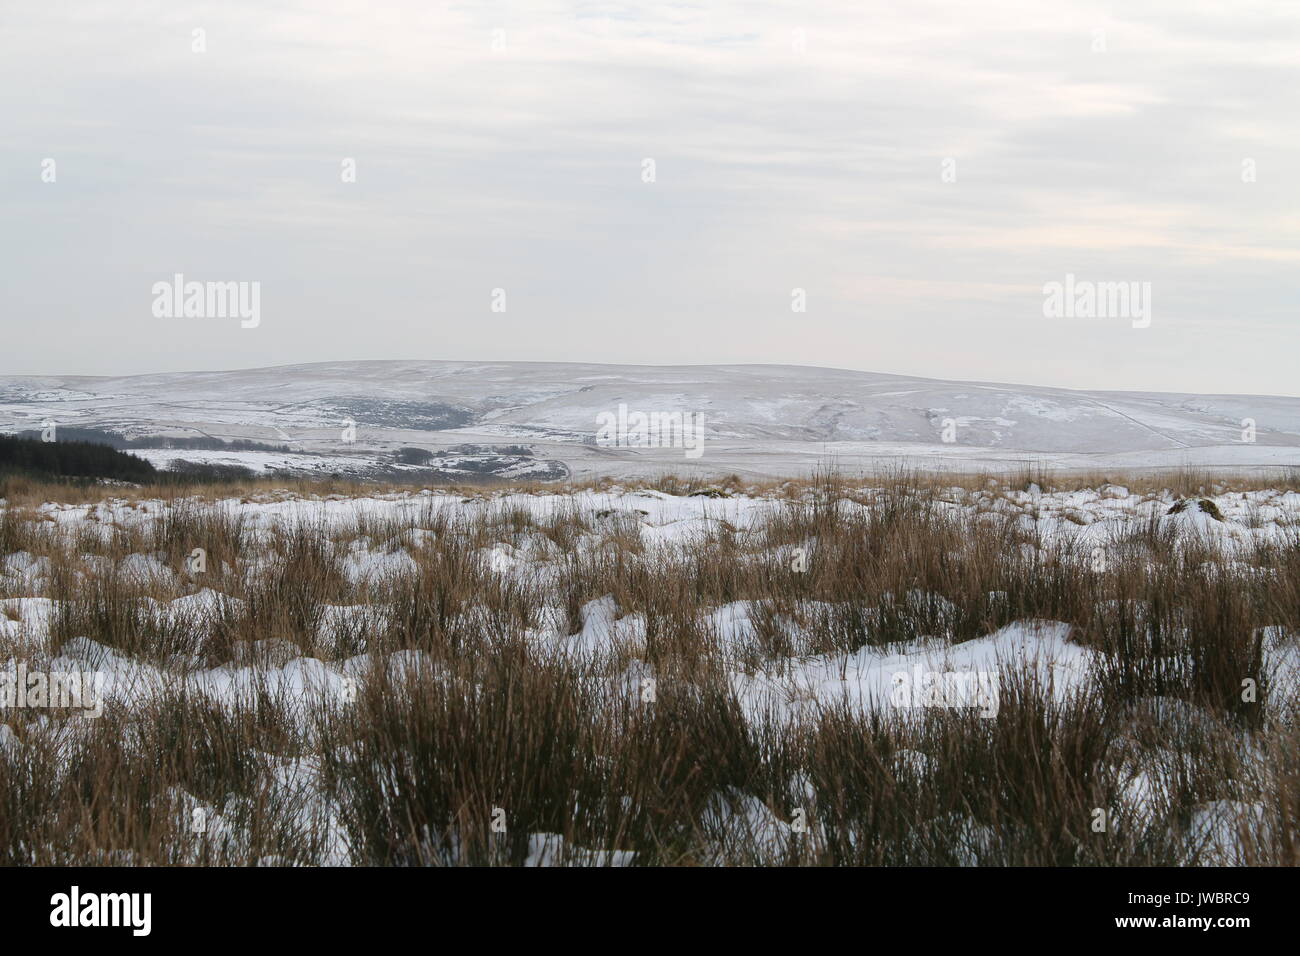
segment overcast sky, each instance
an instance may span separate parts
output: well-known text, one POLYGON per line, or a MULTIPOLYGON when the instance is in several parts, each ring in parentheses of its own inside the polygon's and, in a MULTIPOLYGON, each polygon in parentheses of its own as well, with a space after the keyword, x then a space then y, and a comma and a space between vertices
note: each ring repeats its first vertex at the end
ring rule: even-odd
POLYGON ((972 2, 448 3, 317 0, 182 2, 3 0, 0 20, 0 373, 124 373, 248 367, 355 358, 809 364, 954 378, 1097 388, 1300 394, 1300 5, 1289 2, 972 2), (188 280, 260 282, 260 324, 244 329, 236 318, 157 318, 152 287, 179 272, 188 280), (1044 317, 1044 286, 1071 273, 1080 281, 1150 282, 1152 320, 1044 317), (806 290, 806 312, 792 312, 793 289, 806 290), (493 289, 505 289, 506 312, 492 312, 493 289), (356 182, 345 182, 344 160, 355 159, 356 182))

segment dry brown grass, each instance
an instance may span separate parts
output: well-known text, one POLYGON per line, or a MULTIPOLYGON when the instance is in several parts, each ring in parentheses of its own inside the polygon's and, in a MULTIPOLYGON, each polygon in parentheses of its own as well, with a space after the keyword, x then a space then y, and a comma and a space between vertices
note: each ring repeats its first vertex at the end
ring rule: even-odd
MULTIPOLYGON (((1300 491, 1300 467, 1255 468, 1246 470, 1174 466, 1127 471, 1089 471, 1010 467, 1003 471, 951 472, 884 467, 850 477, 836 471, 845 489, 895 486, 901 481, 916 491, 939 495, 955 487, 968 491, 993 487, 1022 490, 1035 483, 1045 492, 1068 492, 1118 485, 1142 496, 1218 495, 1268 489, 1300 491)), ((28 477, 0 476, 0 498, 14 508, 32 508, 49 501, 73 504, 189 499, 201 502, 234 499, 245 502, 291 498, 366 497, 381 494, 408 494, 419 485, 348 479, 292 479, 272 478, 159 486, 133 486, 42 481, 28 477)), ((745 479, 737 475, 665 474, 650 478, 595 477, 564 482, 479 480, 473 483, 442 483, 426 486, 448 495, 484 499, 506 494, 569 494, 582 491, 610 492, 650 489, 673 495, 747 495, 797 498, 818 487, 828 469, 823 467, 802 478, 745 479)))
MULTIPOLYGON (((339 526, 288 522, 260 530, 227 504, 227 490, 169 496, 151 520, 112 528, 102 519, 64 528, 36 511, 39 488, 27 487, 0 512, 0 551, 47 558, 50 596, 57 599, 47 655, 84 636, 168 677, 162 693, 110 707, 101 719, 13 717, 14 746, 0 746, 0 859, 10 863, 318 863, 338 858, 373 864, 522 863, 535 833, 561 833, 570 848, 636 852, 639 864, 1177 865, 1217 859, 1198 828, 1208 807, 1229 808, 1245 863, 1297 864, 1300 793, 1295 693, 1264 667, 1264 627, 1300 632, 1300 536, 1280 537, 1231 562, 1153 519, 1113 539, 1104 568, 1068 545, 1052 549, 1008 513, 945 507, 952 486, 988 488, 987 480, 889 473, 869 490, 830 471, 765 487, 659 479, 652 487, 670 493, 769 493, 774 511, 758 528, 715 523, 694 540, 649 548, 634 510, 603 513, 563 507, 544 517, 478 490, 483 503, 453 513, 428 507, 403 518, 364 516, 339 526), (811 654, 837 659, 932 638, 955 645, 1027 618, 1063 621, 1101 660, 1091 696, 1060 700, 1022 671, 1003 673, 998 716, 987 720, 968 710, 872 711, 823 704, 797 725, 746 713, 730 677, 737 672, 781 676, 811 654), (537 641, 550 613, 574 634, 589 603, 610 595, 620 618, 644 620, 644 646, 602 658, 556 656, 537 641), (354 700, 281 694, 268 679, 301 653, 336 665, 365 652, 354 700), (237 705, 216 703, 185 679, 221 663, 249 667, 262 683, 237 705), (359 541, 376 553, 407 553, 412 562, 373 582, 350 579, 345 562, 359 541), (716 631, 708 610, 747 601, 755 633, 742 646, 716 631), (225 595, 204 614, 169 615, 168 602, 207 587, 225 595), (521 572, 493 570, 484 548, 529 548, 536 559, 521 572), (626 686, 629 664, 655 676, 653 700, 626 686), (128 574, 129 555, 153 555, 170 574, 128 574), (188 826, 195 804, 225 821, 202 836, 188 826), (198 547, 207 553, 207 570, 190 574, 184 561, 198 547), (324 627, 337 607, 352 609, 342 625, 324 627), (1163 779, 1140 804, 1132 788, 1163 779), (796 547, 807 548, 806 571, 789 559, 796 547), (1095 831, 1097 809, 1119 824, 1095 831), (506 831, 493 830, 494 809, 505 812, 506 831), (1245 678, 1257 682, 1253 700, 1241 695, 1245 678)), ((244 493, 272 499, 284 490, 249 487, 244 493)), ((1200 476, 1184 475, 1182 489, 1205 488, 1200 476)))

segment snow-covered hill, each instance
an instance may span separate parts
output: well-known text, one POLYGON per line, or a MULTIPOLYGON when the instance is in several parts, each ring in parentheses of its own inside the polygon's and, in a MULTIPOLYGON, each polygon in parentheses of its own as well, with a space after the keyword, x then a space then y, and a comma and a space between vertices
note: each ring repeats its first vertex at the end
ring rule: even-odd
MULTIPOLYGON (((901 457, 945 467, 989 467, 999 462, 1028 461, 1067 467, 1201 464, 1237 467, 1300 464, 1300 398, 1080 391, 1031 386, 949 381, 835 369, 758 365, 664 367, 512 362, 368 361, 328 363, 223 372, 172 373, 119 377, 49 376, 0 377, 0 430, 38 429, 47 420, 63 426, 102 428, 133 437, 158 436, 257 439, 313 454, 337 455, 344 471, 350 458, 390 455, 396 447, 413 445, 439 451, 465 444, 526 445, 535 457, 565 462, 577 473, 701 468, 772 474, 799 473, 829 453, 847 465, 901 457), (699 413, 706 425, 705 455, 685 461, 680 449, 609 448, 595 443, 600 414, 617 412, 621 404, 632 412, 699 413)), ((256 465, 257 452, 244 452, 239 463, 256 465)))

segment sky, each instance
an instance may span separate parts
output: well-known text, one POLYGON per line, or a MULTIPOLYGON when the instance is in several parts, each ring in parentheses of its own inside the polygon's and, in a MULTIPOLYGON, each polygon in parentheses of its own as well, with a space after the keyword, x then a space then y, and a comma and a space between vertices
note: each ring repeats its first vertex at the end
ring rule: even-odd
POLYGON ((0 374, 118 374, 240 368, 354 359, 518 360, 665 364, 778 363, 1065 387, 1300 395, 1300 4, 1044 0, 960 2, 458 3, 315 0, 188 2, 5 0, 0 6, 0 374), (257 322, 159 304, 158 284, 256 282, 257 322), (1141 314, 1045 314, 1050 285, 1131 283, 1141 314))

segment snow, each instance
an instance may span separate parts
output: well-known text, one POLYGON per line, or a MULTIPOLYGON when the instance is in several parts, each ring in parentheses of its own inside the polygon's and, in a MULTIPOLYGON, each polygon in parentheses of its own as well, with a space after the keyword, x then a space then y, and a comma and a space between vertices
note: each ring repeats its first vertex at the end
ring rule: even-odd
MULTIPOLYGON (((1072 641, 1070 624, 1025 619, 956 645, 942 633, 954 609, 942 596, 914 590, 898 596, 899 605, 939 631, 905 646, 863 647, 851 653, 797 655, 754 663, 755 605, 747 600, 701 608, 701 622, 730 666, 729 681, 748 721, 797 725, 835 707, 865 716, 892 711, 909 720, 933 706, 960 706, 986 717, 997 716, 997 689, 1009 674, 1029 674, 1060 703, 1090 692, 1097 653, 1072 641), (923 692, 931 675, 946 675, 938 696, 923 692)), ((385 656, 331 654, 349 633, 382 626, 389 611, 383 604, 324 605, 312 657, 287 641, 260 641, 215 667, 149 663, 82 635, 50 648, 50 624, 58 605, 45 595, 50 560, 18 551, 0 558, 0 585, 16 596, 0 600, 0 666, 12 666, 16 657, 46 659, 50 670, 94 670, 104 675, 104 700, 137 707, 154 695, 185 690, 233 709, 266 692, 289 703, 325 702, 342 708, 376 664, 392 673, 429 672, 434 665, 420 650, 406 650, 385 656)), ((469 497, 427 490, 356 497, 268 494, 213 503, 242 519, 250 541, 269 540, 272 529, 302 525, 333 535, 367 522, 399 521, 414 527, 384 542, 358 536, 342 544, 342 569, 351 583, 373 585, 419 569, 411 553, 435 541, 434 520, 482 513, 508 515, 521 510, 539 520, 576 512, 620 522, 647 550, 673 551, 726 523, 740 534, 756 532, 781 505, 776 499, 743 495, 719 498, 678 496, 648 490, 542 494, 510 492, 469 497)), ((1229 559, 1262 543, 1292 541, 1300 520, 1300 494, 1268 490, 1208 497, 1224 515, 1222 522, 1198 507, 1169 514, 1173 496, 1142 496, 1116 484, 1073 492, 1004 489, 995 484, 977 491, 951 488, 937 506, 956 515, 1003 511, 1035 530, 1043 547, 1104 546, 1150 521, 1206 542, 1229 559)), ((655 678, 646 657, 646 620, 606 594, 584 603, 572 632, 559 608, 545 608, 530 640, 543 654, 604 668, 616 691, 636 699, 655 678)), ((750 794, 718 792, 701 825, 726 839, 752 838, 759 846, 789 847, 790 823, 750 794)), ((92 524, 145 528, 165 518, 166 502, 111 500, 95 504, 45 504, 40 513, 68 534, 92 524)), ((1242 863, 1239 830, 1262 811, 1250 802, 1221 801, 1199 807, 1190 827, 1211 861, 1242 863)), ((504 576, 542 572, 555 547, 544 538, 522 536, 489 544, 477 552, 487 572, 504 576)), ((528 865, 629 865, 635 855, 570 847, 558 833, 530 835, 528 865)), ((202 587, 169 601, 145 599, 162 620, 200 623, 242 602, 212 587, 202 587)), ((1265 668, 1279 687, 1300 683, 1300 641, 1282 625, 1264 629, 1265 668)), ((1126 768, 1125 807, 1133 813, 1149 812, 1162 786, 1162 768, 1151 763, 1126 768)), ((133 554, 118 569, 136 578, 188 587, 159 554, 133 554)), ((1183 702, 1153 698, 1142 703, 1147 717, 1160 727, 1209 719, 1183 702)), ((973 820, 935 821, 962 834, 960 859, 977 862, 990 841, 973 820)), ((277 770, 286 793, 314 786, 311 763, 301 762, 277 770)), ((910 749, 894 755, 898 773, 924 778, 934 762, 927 754, 910 749)), ((225 826, 222 807, 203 806, 213 833, 225 826)), ((800 647, 800 613, 779 620, 800 647)), ((346 847, 335 833, 330 859, 347 862, 346 847)), ((0 722, 0 747, 17 746, 12 729, 0 722)), ((188 812, 199 806, 189 795, 177 794, 177 805, 188 812)), ((799 611, 812 616, 826 608, 810 602, 799 611)), ((846 514, 870 504, 842 501, 846 514)), ((858 489, 865 502, 873 501, 873 489, 858 489)))
POLYGON ((996 716, 998 679, 1004 674, 1030 673, 1059 702, 1084 689, 1094 660, 1090 651, 1068 641, 1069 625, 1059 622, 1021 622, 1007 626, 984 638, 956 645, 934 642, 892 652, 868 646, 850 655, 824 655, 790 663, 778 676, 734 674, 731 682, 751 721, 767 719, 786 721, 814 717, 829 707, 841 706, 863 714, 898 707, 912 712, 928 706, 924 693, 898 694, 902 681, 912 688, 917 685, 916 675, 959 675, 975 681, 978 688, 969 705, 983 716, 996 716), (983 697, 991 686, 992 698, 983 697))
POLYGON ((363 474, 392 460, 392 452, 405 444, 437 451, 461 443, 523 442, 541 462, 564 462, 575 475, 651 475, 671 471, 779 476, 807 473, 830 456, 849 470, 903 463, 958 470, 1012 470, 1032 465, 1061 469, 1274 468, 1300 464, 1300 398, 1080 391, 1046 387, 952 382, 909 376, 793 366, 727 366, 655 367, 551 363, 327 362, 283 368, 105 378, 0 376, 0 431, 30 429, 49 419, 65 426, 99 427, 137 436, 215 437, 294 445, 294 453, 144 449, 138 454, 164 467, 172 459, 237 465, 258 471, 363 474), (708 436, 703 459, 686 459, 681 449, 612 449, 593 446, 598 415, 622 404, 633 410, 703 412, 708 436), (941 441, 939 419, 950 417, 959 425, 955 443, 941 441), (356 421, 356 442, 342 440, 347 421, 356 421), (1243 441, 1245 419, 1255 422, 1254 442, 1243 441))

